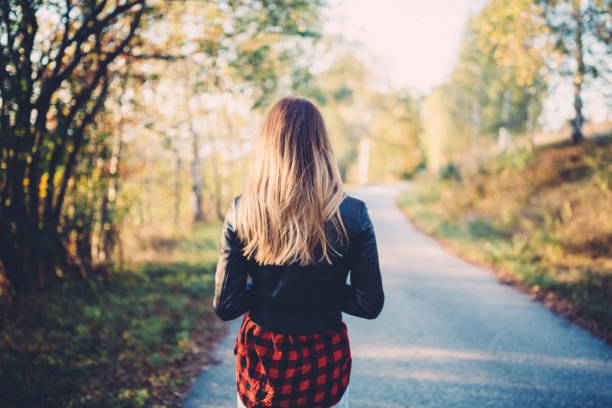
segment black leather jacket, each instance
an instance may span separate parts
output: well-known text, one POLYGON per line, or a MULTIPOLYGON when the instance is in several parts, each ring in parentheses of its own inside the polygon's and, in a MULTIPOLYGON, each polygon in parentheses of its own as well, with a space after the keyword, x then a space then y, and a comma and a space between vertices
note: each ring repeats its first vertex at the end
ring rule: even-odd
MULTIPOLYGON (((366 205, 362 200, 346 195, 340 206, 340 213, 349 237, 348 245, 340 246, 342 256, 332 256, 332 266, 324 261, 316 265, 301 266, 297 263, 285 265, 261 265, 252 260, 247 260, 241 253, 242 245, 237 236, 236 225, 236 208, 240 199, 240 194, 232 202, 225 218, 215 276, 214 310, 221 319, 228 320, 236 318, 250 310, 252 320, 261 327, 278 333, 299 334, 314 333, 337 327, 342 320, 342 312, 368 319, 375 319, 383 309, 384 297, 375 234, 366 205), (247 273, 252 277, 253 285, 247 287, 247 273), (345 283, 350 270, 350 284, 345 283)), ((338 250, 338 245, 329 229, 328 237, 338 250)))

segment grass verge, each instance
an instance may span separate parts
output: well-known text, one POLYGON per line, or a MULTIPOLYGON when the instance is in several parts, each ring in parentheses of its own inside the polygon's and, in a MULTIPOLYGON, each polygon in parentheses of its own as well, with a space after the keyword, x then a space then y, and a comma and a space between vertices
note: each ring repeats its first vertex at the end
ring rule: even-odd
POLYGON ((449 167, 444 179, 419 179, 413 183, 412 188, 399 197, 397 202, 417 228, 437 238, 446 248, 470 261, 495 269, 502 281, 521 287, 533 298, 539 300, 556 312, 574 321, 612 345, 612 215, 610 211, 612 168, 612 138, 608 137, 576 145, 562 144, 504 154, 468 168, 449 167))
POLYGON ((16 307, 0 309, 0 392, 3 406, 38 407, 179 407, 194 378, 209 361, 209 350, 225 327, 213 315, 210 303, 214 281, 213 270, 216 260, 220 226, 216 224, 198 228, 189 238, 180 239, 173 256, 166 257, 170 262, 143 263, 126 271, 112 273, 106 278, 67 282, 42 295, 22 298, 16 307), (175 261, 181 252, 190 254, 188 262, 175 261))

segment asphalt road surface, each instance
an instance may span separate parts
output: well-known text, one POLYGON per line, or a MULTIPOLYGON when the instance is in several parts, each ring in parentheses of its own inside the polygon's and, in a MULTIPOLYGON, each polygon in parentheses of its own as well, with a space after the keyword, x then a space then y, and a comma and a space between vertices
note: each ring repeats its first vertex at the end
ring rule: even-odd
MULTIPOLYGON (((434 240, 416 231, 397 208, 393 200, 407 184, 368 186, 348 193, 365 201, 374 224, 386 297, 384 310, 376 320, 369 321, 346 315, 353 360, 350 397, 352 408, 449 407, 556 407, 612 407, 612 348, 574 324, 554 314, 519 291, 499 283, 494 273, 463 261, 443 251, 434 240)), ((216 407, 236 407, 236 400, 233 345, 240 322, 241 318, 231 321, 228 335, 214 353, 221 363, 210 367, 201 374, 185 401, 185 408, 216 407)))

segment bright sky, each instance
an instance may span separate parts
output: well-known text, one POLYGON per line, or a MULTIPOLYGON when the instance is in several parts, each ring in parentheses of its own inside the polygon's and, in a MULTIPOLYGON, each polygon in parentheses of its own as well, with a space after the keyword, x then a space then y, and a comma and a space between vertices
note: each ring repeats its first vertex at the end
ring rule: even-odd
POLYGON ((406 86, 425 94, 434 86, 442 82, 450 72, 457 58, 457 48, 464 28, 470 15, 477 12, 487 2, 485 0, 331 0, 330 20, 326 28, 330 33, 341 34, 348 39, 361 41, 377 58, 380 74, 387 77, 394 86, 406 86))

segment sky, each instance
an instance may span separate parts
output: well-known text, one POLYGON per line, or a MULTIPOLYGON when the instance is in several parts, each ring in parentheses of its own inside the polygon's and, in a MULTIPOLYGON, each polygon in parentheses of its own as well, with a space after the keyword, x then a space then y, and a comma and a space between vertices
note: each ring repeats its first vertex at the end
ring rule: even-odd
MULTIPOLYGON (((329 34, 340 34, 346 39, 359 41, 374 58, 370 66, 374 68, 378 77, 387 81, 394 87, 405 87, 413 90, 422 95, 428 94, 432 88, 444 82, 448 77, 458 57, 458 48, 462 33, 470 16, 479 12, 489 0, 329 0, 328 20, 324 30, 329 34)), ((573 114, 571 81, 555 87, 555 92, 545 100, 541 124, 544 130, 558 130, 573 114)), ((585 114, 597 122, 612 118, 612 114, 604 99, 594 90, 586 90, 583 96, 584 100, 585 114)))
POLYGON ((471 14, 478 12, 487 0, 335 0, 330 2, 329 20, 326 29, 329 33, 342 34, 345 38, 361 42, 376 57, 378 74, 388 78, 394 86, 411 88, 425 95, 436 85, 441 83, 449 74, 456 60, 458 47, 462 32, 471 14))

